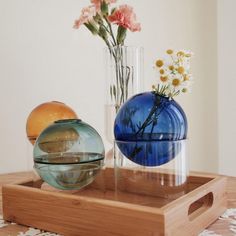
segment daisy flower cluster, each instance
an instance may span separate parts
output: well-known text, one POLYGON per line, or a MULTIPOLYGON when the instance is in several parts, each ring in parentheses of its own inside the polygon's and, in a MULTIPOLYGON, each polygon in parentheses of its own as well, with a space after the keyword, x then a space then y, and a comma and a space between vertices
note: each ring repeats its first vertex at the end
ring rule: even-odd
POLYGON ((163 96, 167 96, 171 98, 180 94, 181 93, 188 93, 189 89, 192 82, 192 76, 190 72, 190 60, 193 54, 191 52, 182 50, 180 51, 175 51, 169 48, 166 52, 167 56, 166 60, 160 59, 156 60, 154 67, 158 78, 158 84, 152 86, 153 91, 163 96))

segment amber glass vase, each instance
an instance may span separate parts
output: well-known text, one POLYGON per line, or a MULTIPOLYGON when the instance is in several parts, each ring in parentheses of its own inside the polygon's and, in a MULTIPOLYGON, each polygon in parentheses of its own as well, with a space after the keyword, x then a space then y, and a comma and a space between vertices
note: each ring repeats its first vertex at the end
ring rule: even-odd
POLYGON ((33 166, 33 156, 32 158, 33 146, 37 138, 43 130, 53 123, 55 121, 63 119, 74 119, 78 118, 77 114, 67 105, 61 102, 56 101, 52 101, 50 102, 46 102, 39 105, 34 108, 29 115, 27 119, 26 125, 26 129, 27 137, 30 142, 26 142, 27 154, 27 170, 32 170, 33 166))
POLYGON ((35 141, 39 135, 46 127, 54 122, 54 121, 64 119, 73 119, 78 118, 76 113, 68 106, 65 104, 61 102, 55 101, 51 101, 53 102, 49 102, 43 103, 34 108, 28 117, 26 127, 27 136, 30 142, 34 145, 35 141))

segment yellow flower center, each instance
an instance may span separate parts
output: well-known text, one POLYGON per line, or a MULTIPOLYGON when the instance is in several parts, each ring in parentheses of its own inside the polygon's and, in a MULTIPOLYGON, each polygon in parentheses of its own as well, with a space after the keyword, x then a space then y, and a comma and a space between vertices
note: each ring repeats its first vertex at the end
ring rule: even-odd
POLYGON ((177 73, 183 74, 185 70, 184 67, 180 66, 181 67, 178 67, 177 71, 179 72, 177 73))
POLYGON ((161 76, 160 79, 162 82, 166 82, 168 79, 168 77, 166 76, 161 76))
POLYGON ((160 71, 160 74, 164 75, 163 74, 165 73, 164 69, 160 69, 159 73, 160 71))
POLYGON ((183 88, 182 91, 184 93, 186 93, 188 91, 187 88, 183 88))
POLYGON ((176 78, 172 80, 172 85, 176 87, 180 85, 181 81, 177 78, 176 78))
POLYGON ((179 51, 177 54, 177 56, 185 56, 185 53, 183 51, 179 51))
POLYGON ((189 78, 186 74, 184 77, 184 81, 188 81, 189 79, 189 78))
POLYGON ((171 55, 172 53, 173 55, 173 50, 172 49, 168 49, 166 52, 166 53, 171 55))
POLYGON ((191 54, 185 54, 185 57, 191 57, 191 54))
POLYGON ((174 66, 172 65, 171 65, 167 68, 169 68, 169 70, 173 71, 174 70, 174 66))
POLYGON ((158 67, 162 67, 164 63, 163 62, 162 60, 157 60, 156 63, 157 68, 158 67))

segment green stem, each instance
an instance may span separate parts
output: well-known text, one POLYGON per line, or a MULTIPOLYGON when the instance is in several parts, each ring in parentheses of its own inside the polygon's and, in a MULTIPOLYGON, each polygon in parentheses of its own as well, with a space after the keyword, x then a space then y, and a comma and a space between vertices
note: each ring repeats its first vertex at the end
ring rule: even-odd
POLYGON ((142 136, 147 126, 148 127, 152 122, 153 127, 152 128, 152 132, 154 127, 157 123, 157 118, 160 114, 164 108, 164 105, 162 108, 160 105, 161 105, 160 102, 159 98, 158 101, 156 96, 156 100, 155 103, 152 108, 148 116, 145 120, 142 125, 136 133, 137 136, 141 131, 142 136), (160 108, 160 109, 159 113, 156 114, 154 113, 156 113, 159 106, 160 108), (154 115, 155 114, 155 117, 153 117, 154 115))
POLYGON ((104 17, 106 22, 107 22, 108 28, 109 28, 110 34, 113 40, 114 46, 117 45, 118 45, 118 44, 115 39, 113 31, 110 23, 107 19, 107 17, 104 17))

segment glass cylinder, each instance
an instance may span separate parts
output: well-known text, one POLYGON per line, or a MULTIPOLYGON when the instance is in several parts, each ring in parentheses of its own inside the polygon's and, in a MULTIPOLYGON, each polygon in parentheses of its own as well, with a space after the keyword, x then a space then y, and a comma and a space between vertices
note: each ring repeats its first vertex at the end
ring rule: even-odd
POLYGON ((143 47, 121 46, 116 46, 111 48, 105 48, 104 52, 105 58, 106 80, 106 87, 105 92, 106 96, 105 107, 105 132, 107 140, 112 144, 114 139, 113 132, 113 126, 115 117, 118 111, 121 106, 127 99, 143 90, 143 47))
MULTIPOLYGON (((182 140, 178 141, 153 141, 152 145, 159 147, 164 145, 165 146, 173 147, 177 150, 174 151, 175 155, 168 161, 161 165, 153 166, 144 165, 149 151, 150 142, 146 141, 142 141, 143 155, 143 159, 144 161, 142 165, 134 161, 130 157, 126 157, 119 147, 123 145, 130 146, 134 146, 136 141, 129 141, 125 143, 124 141, 115 141, 114 144, 115 177, 116 194, 117 200, 122 200, 127 194, 132 195, 132 202, 143 205, 154 206, 158 203, 155 198, 158 197, 169 199, 175 199, 183 195, 187 192, 187 178, 189 173, 188 164, 186 156, 186 140, 182 140)), ((159 158, 158 153, 153 153, 153 154, 157 160, 159 158)), ((160 201, 163 203, 166 201, 160 201)))

